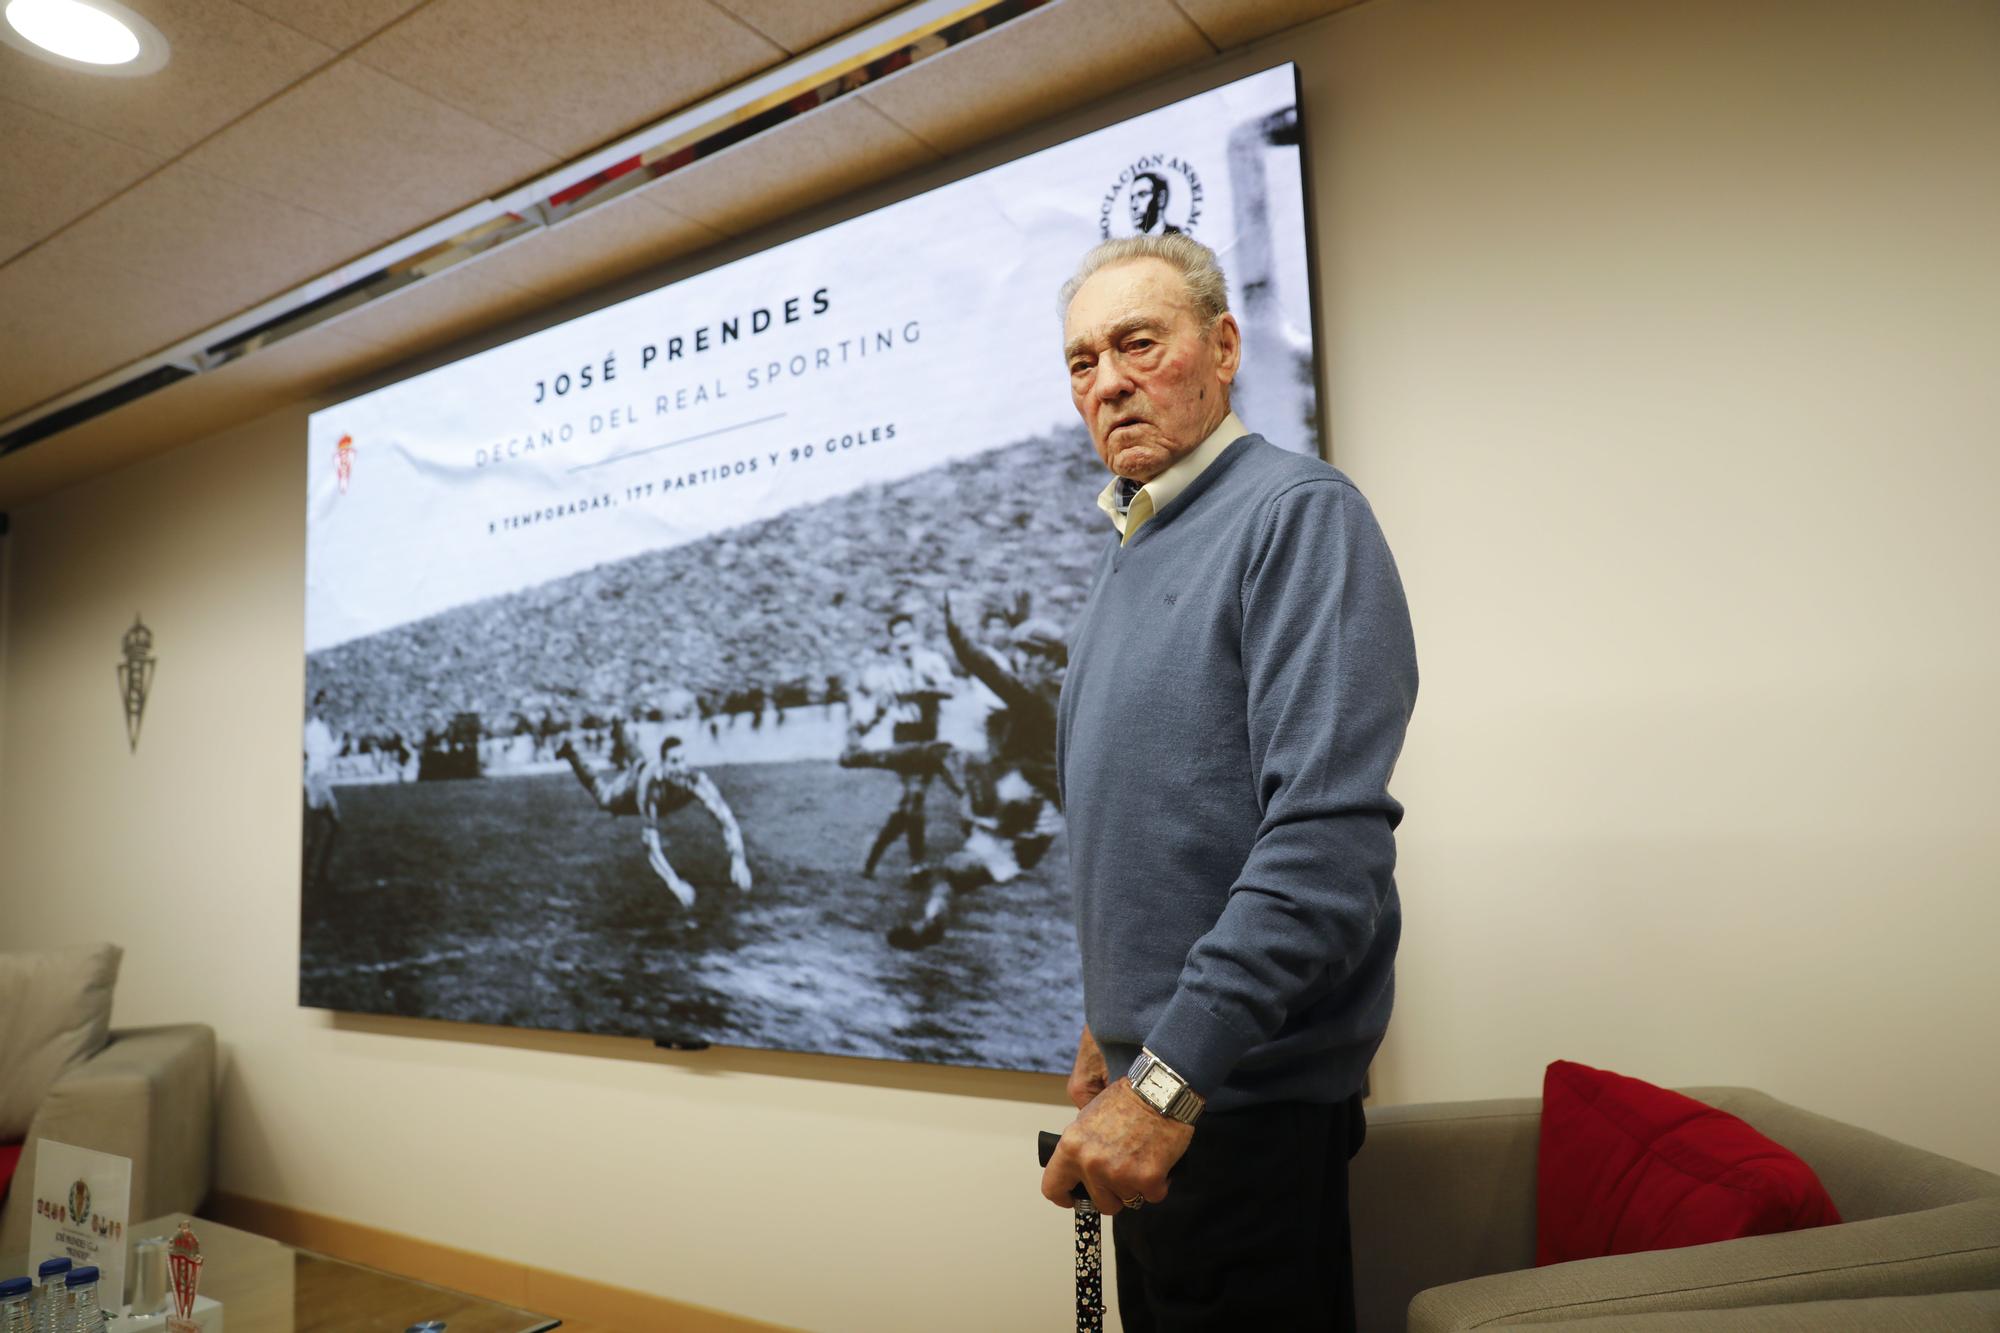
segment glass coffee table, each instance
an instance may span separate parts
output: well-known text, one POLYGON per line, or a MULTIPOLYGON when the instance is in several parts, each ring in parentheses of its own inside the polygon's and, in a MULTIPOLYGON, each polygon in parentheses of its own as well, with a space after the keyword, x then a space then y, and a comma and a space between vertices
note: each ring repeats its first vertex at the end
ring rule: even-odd
MULTIPOLYGON (((130 1226, 128 1238, 172 1237, 181 1221, 190 1221, 203 1250, 200 1293, 221 1303, 226 1333, 395 1333, 434 1320, 448 1333, 538 1333, 560 1327, 559 1320, 322 1255, 210 1221, 176 1213, 130 1226)), ((16 1260, 7 1272, 26 1269, 16 1260)), ((132 1266, 128 1241, 128 1281, 132 1266)))

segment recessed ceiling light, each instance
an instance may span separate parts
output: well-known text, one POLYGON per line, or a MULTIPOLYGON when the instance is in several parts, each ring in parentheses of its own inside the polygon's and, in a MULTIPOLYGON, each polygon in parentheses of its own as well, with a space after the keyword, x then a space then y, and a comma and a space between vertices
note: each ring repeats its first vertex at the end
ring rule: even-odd
POLYGON ((126 76, 151 73, 167 63, 167 41, 152 24, 114 0, 7 0, 0 41, 46 61, 79 71, 126 76))

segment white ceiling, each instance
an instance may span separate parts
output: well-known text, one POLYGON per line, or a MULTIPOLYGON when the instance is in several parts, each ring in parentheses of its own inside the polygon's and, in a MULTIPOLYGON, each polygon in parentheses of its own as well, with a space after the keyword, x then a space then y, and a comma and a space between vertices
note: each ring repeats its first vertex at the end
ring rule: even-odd
MULTIPOLYGON (((495 196, 900 8, 891 0, 123 0, 167 35, 172 59, 154 75, 114 79, 63 69, 0 45, 0 421, 34 409, 487 198, 495 196)), ((607 204, 321 326, 0 457, 0 507, 25 500, 397 363, 493 323, 525 315, 1349 4, 1356 0, 1054 0, 969 41, 607 204)))

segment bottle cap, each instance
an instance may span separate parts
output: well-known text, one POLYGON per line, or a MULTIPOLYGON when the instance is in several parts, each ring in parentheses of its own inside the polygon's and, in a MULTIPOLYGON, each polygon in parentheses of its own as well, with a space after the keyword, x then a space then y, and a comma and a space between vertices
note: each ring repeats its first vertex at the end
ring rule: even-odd
POLYGON ((13 1277, 0 1282, 0 1300, 8 1299, 25 1294, 31 1291, 33 1285, 30 1279, 26 1277, 13 1277))
POLYGON ((43 1261, 38 1267, 38 1276, 42 1282, 46 1283, 63 1274, 71 1268, 73 1262, 65 1257, 58 1257, 43 1261))
POLYGON ((77 1287, 96 1283, 99 1279, 99 1269, 95 1266, 80 1266, 72 1269, 67 1276, 66 1283, 68 1287, 77 1287))

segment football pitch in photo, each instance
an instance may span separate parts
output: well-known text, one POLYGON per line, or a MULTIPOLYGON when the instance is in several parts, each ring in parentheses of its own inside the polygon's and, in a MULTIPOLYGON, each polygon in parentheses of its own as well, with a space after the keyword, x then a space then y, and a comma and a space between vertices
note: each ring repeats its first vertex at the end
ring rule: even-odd
MULTIPOLYGON (((306 885, 302 905, 301 1003, 328 1009, 973 1066, 1067 1072, 1082 1019, 1081 986, 1061 837, 1040 866, 1009 882, 958 894, 943 938, 921 950, 892 948, 887 937, 924 899, 907 885, 907 849, 899 840, 868 878, 861 871, 872 841, 898 802, 898 779, 885 771, 843 769, 828 760, 707 767, 742 828, 753 887, 737 890, 720 828, 696 805, 658 820, 666 855, 696 893, 685 909, 649 865, 640 818, 606 814, 568 772, 340 787, 341 827, 323 877, 306 885)), ((933 858, 959 844, 958 800, 940 785, 928 799, 926 838, 933 858)))

